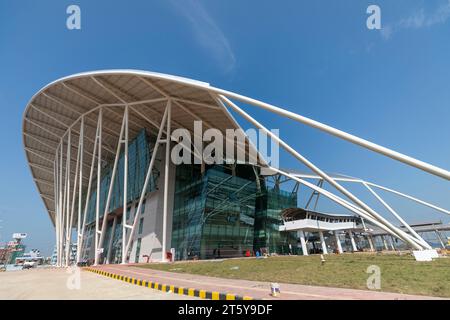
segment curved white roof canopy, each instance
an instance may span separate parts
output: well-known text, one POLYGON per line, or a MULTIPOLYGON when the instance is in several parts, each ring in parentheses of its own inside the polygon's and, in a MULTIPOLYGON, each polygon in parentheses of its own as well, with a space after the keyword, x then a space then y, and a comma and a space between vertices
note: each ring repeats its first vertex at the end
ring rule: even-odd
MULTIPOLYGON (((265 130, 272 139, 279 142, 282 147, 315 173, 334 187, 355 204, 350 204, 341 198, 328 194, 333 200, 378 224, 418 248, 417 243, 423 242, 422 238, 413 239, 392 225, 366 204, 338 183, 339 179, 331 177, 279 138, 273 135, 262 125, 228 98, 235 99, 302 123, 391 158, 450 181, 450 172, 446 170, 397 152, 324 124, 272 105, 231 92, 212 87, 206 83, 179 77, 150 72, 131 70, 109 70, 82 73, 60 79, 41 89, 31 100, 27 106, 23 118, 23 140, 26 154, 34 180, 52 220, 55 216, 54 199, 54 171, 55 155, 61 142, 67 143, 69 130, 72 137, 71 144, 73 151, 77 150, 76 142, 80 131, 81 118, 85 118, 83 158, 83 166, 88 166, 83 172, 83 185, 87 184, 89 167, 95 138, 99 110, 103 109, 102 160, 110 163, 114 158, 120 132, 124 106, 129 105, 129 125, 130 138, 137 134, 140 129, 145 128, 152 133, 157 134, 168 99, 172 100, 172 129, 185 128, 193 132, 194 121, 202 119, 204 129, 215 128, 221 130, 241 128, 226 108, 229 107, 259 129, 265 130)), ((70 180, 75 176, 76 152, 71 152, 70 168, 71 173, 70 180)), ((269 169, 300 181, 295 175, 273 168, 269 169)), ((247 153, 255 148, 247 139, 244 146, 247 153)), ((259 154, 258 164, 266 168, 266 161, 259 154)), ((311 185, 310 187, 327 195, 326 191, 311 185)))
MULTIPOLYGON (((102 155, 103 161, 113 162, 120 131, 123 114, 123 107, 126 103, 130 106, 129 129, 131 139, 143 128, 157 136, 168 98, 172 99, 172 129, 183 128, 190 130, 193 138, 193 121, 203 120, 203 130, 214 128, 221 130, 225 134, 224 130, 241 128, 224 106, 211 96, 209 84, 180 77, 149 72, 130 70, 110 70, 77 74, 54 81, 35 94, 28 104, 23 116, 23 141, 27 159, 34 180, 52 221, 54 221, 55 208, 54 201, 54 167, 55 155, 62 138, 67 144, 67 131, 71 129, 71 143, 73 151, 71 153, 71 180, 74 180, 77 157, 77 147, 80 131, 81 115, 85 118, 84 162, 83 181, 87 185, 89 177, 89 169, 95 138, 99 106, 103 106, 103 120, 102 155)), ((246 149, 248 153, 249 144, 246 140, 246 149)))

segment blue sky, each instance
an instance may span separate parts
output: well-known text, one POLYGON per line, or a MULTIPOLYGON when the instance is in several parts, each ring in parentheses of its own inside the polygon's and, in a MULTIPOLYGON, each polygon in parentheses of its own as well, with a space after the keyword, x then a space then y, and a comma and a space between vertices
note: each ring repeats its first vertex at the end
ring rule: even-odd
MULTIPOLYGON (((0 0, 0 106, 2 113, 0 120, 1 151, 0 168, 0 242, 8 241, 13 232, 29 232, 27 243, 49 254, 53 245, 54 234, 27 167, 22 144, 21 119, 25 106, 34 93, 46 84, 60 77, 84 71, 114 68, 134 68, 178 75, 205 81, 213 85, 275 104, 444 168, 450 169, 450 0, 346 1, 268 1, 264 0, 166 1, 68 1, 0 0), (66 8, 71 4, 80 5, 82 12, 82 31, 69 31, 66 27, 66 8), (366 26, 366 9, 371 4, 379 4, 382 14, 382 30, 368 30, 366 26)), ((442 180, 291 121, 250 108, 256 118, 271 128, 281 128, 280 135, 304 155, 325 170, 360 177, 408 192, 445 207, 450 207, 449 183, 442 180)), ((448 220, 442 215, 388 195, 386 199, 409 221, 448 220)), ((281 159, 283 166, 302 169, 290 156, 283 154, 281 159)))

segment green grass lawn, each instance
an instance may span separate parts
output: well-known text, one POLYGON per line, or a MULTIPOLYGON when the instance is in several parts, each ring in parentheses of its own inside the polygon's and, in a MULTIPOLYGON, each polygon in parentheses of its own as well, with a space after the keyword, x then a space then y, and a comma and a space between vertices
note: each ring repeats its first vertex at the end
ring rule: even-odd
POLYGON ((444 297, 450 297, 450 258, 441 258, 431 262, 416 262, 411 255, 342 254, 344 255, 325 255, 326 261, 323 266, 319 255, 307 256, 281 256, 264 259, 247 258, 212 261, 179 262, 172 264, 147 264, 137 266, 167 271, 204 275, 217 277, 286 283, 360 289, 367 290, 366 281, 370 274, 366 273, 367 268, 372 265, 378 265, 381 270, 381 291, 384 291, 444 297))

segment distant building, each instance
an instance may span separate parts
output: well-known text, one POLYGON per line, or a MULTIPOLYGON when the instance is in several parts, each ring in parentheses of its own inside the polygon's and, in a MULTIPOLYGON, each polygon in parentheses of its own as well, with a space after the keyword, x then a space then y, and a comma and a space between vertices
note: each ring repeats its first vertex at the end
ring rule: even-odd
POLYGON ((53 251, 52 256, 50 258, 50 264, 52 265, 56 265, 57 263, 57 252, 56 245, 53 251))
POLYGON ((40 251, 36 249, 32 249, 31 251, 20 256, 15 258, 15 265, 22 265, 26 262, 34 262, 39 265, 40 265, 44 264, 45 260, 45 258, 41 256, 41 255, 40 251))
POLYGON ((14 239, 1 248, 0 249, 0 264, 7 265, 11 264, 15 264, 16 259, 22 257, 24 254, 26 246, 22 243, 22 239, 25 237, 15 237, 14 239))

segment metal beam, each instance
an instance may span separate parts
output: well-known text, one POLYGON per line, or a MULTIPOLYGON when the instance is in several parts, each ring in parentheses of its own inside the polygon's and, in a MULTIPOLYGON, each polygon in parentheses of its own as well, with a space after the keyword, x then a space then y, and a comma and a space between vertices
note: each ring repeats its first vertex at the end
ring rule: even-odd
POLYGON ((128 189, 128 160, 129 142, 128 111, 127 107, 127 121, 125 121, 124 129, 125 133, 124 146, 124 173, 123 196, 123 205, 122 228, 123 226, 122 233, 122 263, 126 262, 128 250, 125 250, 126 246, 125 242, 127 229, 127 219, 128 189))
POLYGON ((172 100, 168 100, 167 109, 166 139, 165 162, 164 188, 163 209, 163 222, 162 245, 162 262, 166 261, 167 243, 167 222, 168 212, 169 190, 169 184, 170 166, 171 158, 170 160, 171 142, 171 126, 172 104, 172 100))
POLYGON ((252 105, 294 120, 325 132, 347 141, 396 160, 424 171, 445 179, 450 181, 450 172, 446 170, 430 164, 411 157, 387 148, 358 137, 327 125, 300 115, 272 105, 250 98, 227 91, 214 88, 210 88, 211 91, 223 96, 224 95, 228 97, 233 98, 252 105))
MULTIPOLYGON (((114 186, 118 163, 120 154, 121 146, 123 142, 123 137, 125 128, 128 122, 128 107, 125 107, 121 128, 118 141, 117 146, 116 154, 112 171, 111 175, 111 179, 105 206, 103 216, 102 226, 100 235, 99 246, 101 248, 103 248, 103 244, 106 232, 107 224, 107 219, 109 211, 109 207, 114 186)), ((100 255, 99 253, 95 253, 95 264, 98 264, 100 255)))
POLYGON ((78 206, 77 227, 77 253, 76 262, 79 263, 80 261, 81 250, 82 250, 80 245, 81 241, 81 228, 82 206, 82 190, 83 174, 84 152, 84 117, 82 117, 81 122, 80 128, 79 145, 80 151, 81 149, 80 156, 80 162, 81 164, 79 168, 80 169, 79 176, 80 182, 79 180, 78 201, 78 206))
MULTIPOLYGON (((167 105, 160 127, 156 141, 155 146, 153 150, 152 155, 149 166, 147 170, 146 176, 141 192, 133 223, 128 240, 126 245, 123 249, 122 256, 122 264, 127 262, 126 258, 130 249, 132 238, 133 238, 139 216, 148 185, 152 176, 152 173, 158 150, 159 146, 162 142, 161 139, 168 116, 168 105, 167 105)), ((125 227, 124 228, 123 241, 125 241, 125 227)), ((123 227, 125 224, 126 220, 123 220, 123 227)), ((124 214, 126 211, 126 207, 124 207, 124 214)))
POLYGON ((32 119, 28 117, 25 117, 24 120, 29 123, 35 126, 53 136, 59 139, 60 139, 63 134, 64 134, 63 129, 54 127, 52 126, 50 127, 58 131, 61 131, 58 133, 56 133, 47 129, 46 126, 49 127, 50 125, 43 123, 42 125, 39 120, 32 119))
POLYGON ((365 182, 369 185, 395 194, 400 196, 411 200, 418 203, 436 210, 446 214, 450 215, 450 211, 437 206, 427 202, 414 197, 400 192, 386 187, 369 182, 365 182))
POLYGON ((29 152, 34 155, 39 157, 44 160, 48 161, 49 163, 53 163, 53 160, 49 159, 41 154, 37 152, 41 152, 42 151, 32 149, 27 147, 23 148, 28 152, 29 152))
MULTIPOLYGON (((95 104, 95 105, 104 107, 115 106, 124 106, 124 104, 123 103, 117 104, 108 104, 103 101, 100 101, 99 98, 93 96, 82 89, 74 85, 70 84, 63 83, 64 86, 79 96, 90 101, 95 104)), ((127 103, 126 104, 130 106, 135 105, 142 103, 146 103, 162 101, 161 99, 150 99, 148 100, 138 101, 127 103)), ((120 123, 117 122, 108 117, 108 118, 104 116, 108 123, 112 123, 116 125, 116 126, 120 126, 120 123)), ((117 111, 110 107, 109 111, 119 116, 121 116, 117 111)), ((136 131, 132 129, 133 133, 133 134, 137 133, 136 131)))
POLYGON ((324 172, 303 156, 301 155, 286 143, 246 113, 227 98, 223 96, 220 96, 221 99, 248 121, 263 131, 274 140, 278 142, 281 146, 314 172, 320 176, 343 194, 375 218, 388 226, 397 237, 407 239, 407 241, 412 247, 420 250, 422 247, 410 239, 408 235, 403 231, 393 226, 386 220, 366 204, 324 172))
POLYGON ((408 223, 399 216, 396 211, 383 200, 367 183, 363 182, 363 184, 367 189, 393 216, 398 219, 402 225, 414 236, 428 249, 432 249, 430 245, 411 228, 408 223))
MULTIPOLYGON (((397 195, 408 199, 428 207, 443 213, 450 215, 450 210, 445 209, 425 201, 404 193, 398 191, 387 187, 383 186, 367 181, 358 178, 346 177, 333 177, 334 180, 338 181, 347 182, 351 182, 365 184, 397 195)), ((316 179, 323 180, 320 176, 309 174, 294 174, 293 175, 301 178, 316 179)))
MULTIPOLYGON (((95 140, 93 150, 93 156, 91 160, 90 172, 89 176, 88 189, 87 187, 86 197, 83 216, 83 220, 80 238, 79 245, 81 249, 79 250, 81 250, 83 246, 85 227, 86 227, 87 213, 88 207, 89 205, 91 192, 92 182, 94 171, 95 161, 98 148, 97 146, 98 142, 99 129, 100 125, 100 117, 99 115, 97 123, 97 127, 95 136, 95 140)), ((81 253, 80 251, 80 257, 78 258, 81 258, 81 253)))
MULTIPOLYGON (((99 235, 100 231, 99 230, 100 208, 101 183, 101 179, 102 175, 101 176, 102 169, 101 165, 102 153, 101 154, 102 148, 102 132, 103 120, 102 118, 103 114, 103 110, 104 109, 100 108, 99 113, 99 117, 98 138, 97 136, 98 142, 98 150, 97 173, 97 179, 96 202, 96 208, 95 231, 95 256, 99 255, 98 254, 99 246, 99 235)), ((94 265, 99 264, 97 259, 94 265)))

